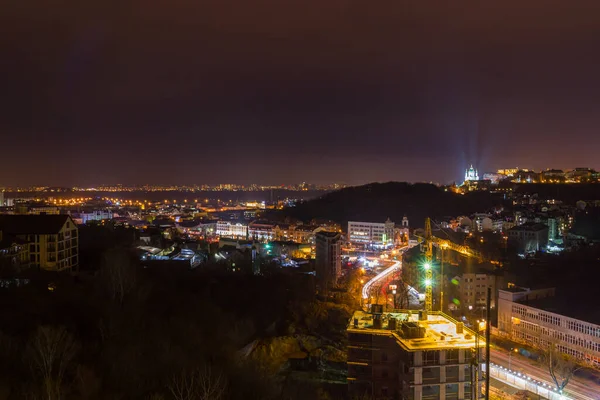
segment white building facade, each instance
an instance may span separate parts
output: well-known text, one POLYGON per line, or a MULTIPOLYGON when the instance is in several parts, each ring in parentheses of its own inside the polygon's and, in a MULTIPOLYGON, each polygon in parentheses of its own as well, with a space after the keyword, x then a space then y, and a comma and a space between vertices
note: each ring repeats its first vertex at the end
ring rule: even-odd
POLYGON ((248 226, 244 224, 238 222, 228 221, 218 221, 216 227, 217 231, 217 235, 223 237, 236 238, 240 238, 245 239, 248 235, 248 226))
POLYGON ((394 243, 394 232, 395 224, 388 218, 387 222, 381 223, 368 222, 348 221, 348 240, 354 245, 361 245, 382 248, 392 246, 394 243))
POLYGON ((499 290, 498 305, 498 329, 500 334, 513 340, 531 345, 535 347, 546 348, 551 344, 555 344, 558 351, 588 362, 600 367, 600 326, 592 323, 565 316, 526 304, 530 300, 534 301, 554 296, 554 289, 532 290, 524 288, 513 288, 508 290, 499 290))

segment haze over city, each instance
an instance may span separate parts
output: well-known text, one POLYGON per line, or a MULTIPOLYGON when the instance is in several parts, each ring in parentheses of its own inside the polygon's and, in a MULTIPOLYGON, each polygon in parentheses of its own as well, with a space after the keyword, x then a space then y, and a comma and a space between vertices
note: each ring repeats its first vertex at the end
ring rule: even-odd
POLYGON ((516 167, 537 168, 598 167, 600 82, 597 40, 600 36, 598 2, 528 1, 481 2, 468 5, 392 2, 367 4, 333 1, 308 1, 194 2, 185 0, 149 2, 66 1, 58 3, 35 0, 3 3, 0 21, 1 81, 0 132, 3 138, 3 166, 0 182, 6 185, 48 185, 236 183, 240 184, 298 182, 359 184, 374 181, 458 181, 471 162, 482 171, 516 167))

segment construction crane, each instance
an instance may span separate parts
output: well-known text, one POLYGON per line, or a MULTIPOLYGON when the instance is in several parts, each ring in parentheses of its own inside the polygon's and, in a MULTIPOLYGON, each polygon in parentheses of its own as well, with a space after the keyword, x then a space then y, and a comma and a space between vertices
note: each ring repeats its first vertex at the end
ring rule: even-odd
MULTIPOLYGON (((433 246, 446 250, 450 250, 455 251, 464 256, 478 259, 480 262, 484 260, 481 253, 470 248, 469 246, 457 244, 447 239, 443 239, 433 236, 431 226, 432 222, 430 218, 426 218, 424 233, 423 237, 419 237, 424 247, 425 261, 423 267, 425 271, 425 311, 432 311, 433 307, 433 269, 433 246)), ((440 288, 440 310, 443 311, 443 284, 440 288)), ((443 282, 443 268, 440 272, 440 280, 443 282)), ((442 259, 442 269, 443 267, 443 257, 442 259)))
POLYGON ((425 310, 429 312, 432 311, 432 294, 433 274, 432 270, 433 258, 433 237, 431 227, 431 223, 430 218, 426 218, 425 223, 425 262, 424 266, 425 272, 425 286, 426 290, 425 299, 425 310))

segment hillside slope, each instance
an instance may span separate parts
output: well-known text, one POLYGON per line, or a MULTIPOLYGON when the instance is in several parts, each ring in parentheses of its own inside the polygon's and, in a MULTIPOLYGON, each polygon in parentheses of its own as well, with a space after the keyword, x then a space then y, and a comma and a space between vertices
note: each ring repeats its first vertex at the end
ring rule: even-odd
POLYGON ((404 216, 408 216, 412 227, 421 227, 425 218, 429 216, 434 219, 449 216, 467 215, 477 212, 483 212, 503 203, 502 196, 481 192, 470 193, 466 195, 458 195, 452 192, 447 192, 432 184, 413 184, 402 182, 389 182, 387 183, 373 183, 361 186, 347 188, 326 194, 316 199, 299 204, 295 207, 284 210, 284 215, 307 221, 316 218, 333 220, 344 225, 350 220, 378 222, 382 222, 389 218, 398 224, 404 216))

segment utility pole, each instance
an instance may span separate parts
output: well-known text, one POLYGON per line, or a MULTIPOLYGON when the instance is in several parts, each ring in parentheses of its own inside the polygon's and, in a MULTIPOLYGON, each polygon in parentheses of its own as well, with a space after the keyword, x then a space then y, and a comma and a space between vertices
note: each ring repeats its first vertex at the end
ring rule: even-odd
POLYGON ((486 382, 485 391, 485 399, 489 400, 490 386, 490 353, 491 321, 491 287, 488 287, 487 290, 486 318, 486 371, 485 384, 486 382))

